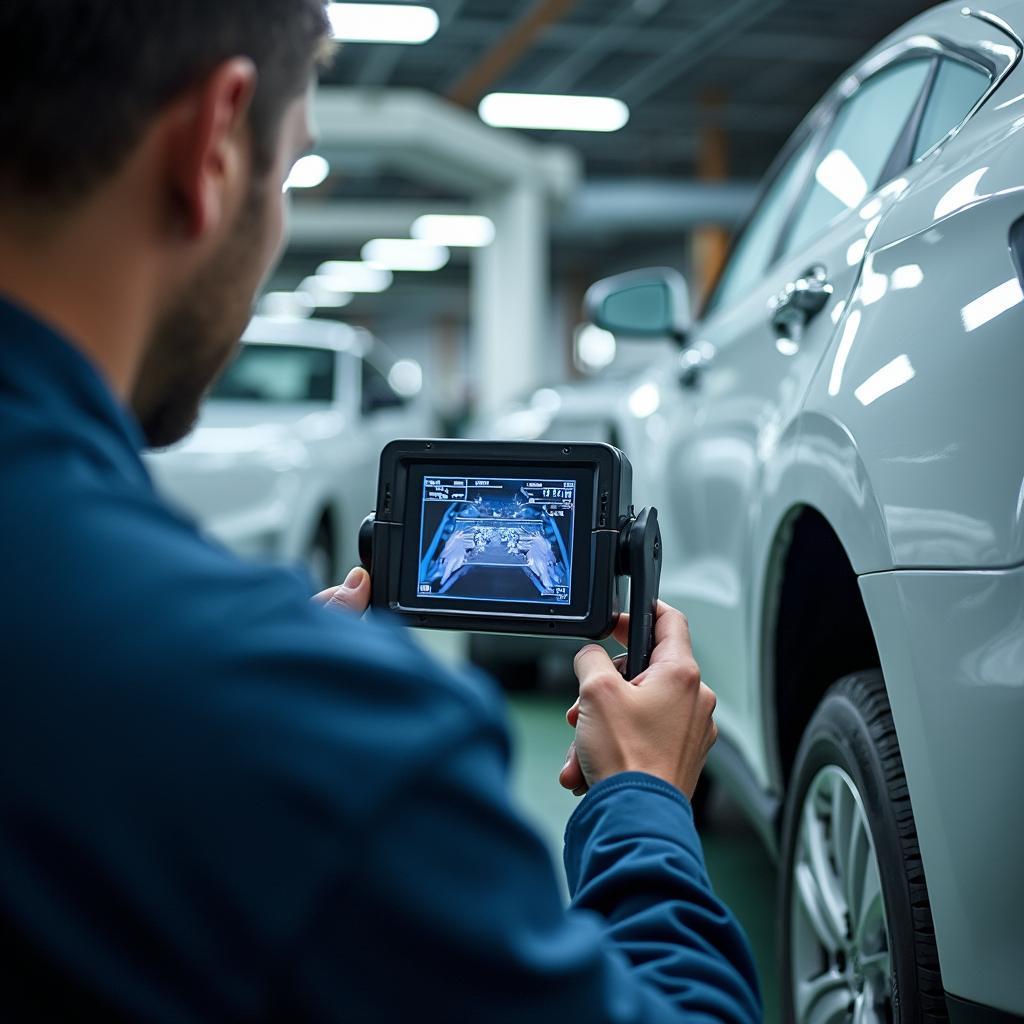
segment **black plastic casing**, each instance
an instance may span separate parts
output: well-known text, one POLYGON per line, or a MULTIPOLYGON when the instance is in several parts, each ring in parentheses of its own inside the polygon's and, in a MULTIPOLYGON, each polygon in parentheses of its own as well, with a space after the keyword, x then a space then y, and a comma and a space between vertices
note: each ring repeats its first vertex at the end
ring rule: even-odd
MULTIPOLYGON (((617 573, 619 535, 632 513, 632 467, 623 452, 602 443, 510 442, 453 440, 395 440, 382 451, 371 555, 372 607, 400 616, 411 626, 508 634, 566 636, 601 640, 613 631, 622 609, 621 582, 617 573), (546 467, 557 477, 567 470, 593 472, 593 498, 589 524, 590 543, 579 543, 573 555, 573 571, 583 558, 589 560, 586 609, 580 614, 566 614, 566 609, 551 608, 549 612, 519 612, 445 609, 436 611, 402 605, 403 558, 419 559, 418 549, 403 550, 413 539, 419 523, 406 524, 410 476, 417 467, 435 467, 439 465, 463 467, 467 477, 477 467, 546 467)), ((586 540, 580 529, 579 541, 586 540)))

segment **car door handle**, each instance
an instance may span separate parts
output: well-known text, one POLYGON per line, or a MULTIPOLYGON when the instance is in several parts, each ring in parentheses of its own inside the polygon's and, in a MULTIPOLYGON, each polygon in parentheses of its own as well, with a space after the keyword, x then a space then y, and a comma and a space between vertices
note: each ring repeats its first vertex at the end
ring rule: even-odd
POLYGON ((828 281, 826 267, 815 265, 807 270, 803 276, 789 283, 775 296, 769 300, 769 309, 771 322, 778 336, 798 339, 805 326, 826 307, 834 292, 832 284, 828 281))
POLYGON ((681 355, 679 361, 679 382, 682 387, 688 389, 694 389, 699 385, 701 376, 714 360, 716 355, 716 348, 709 342, 705 340, 688 347, 681 355))

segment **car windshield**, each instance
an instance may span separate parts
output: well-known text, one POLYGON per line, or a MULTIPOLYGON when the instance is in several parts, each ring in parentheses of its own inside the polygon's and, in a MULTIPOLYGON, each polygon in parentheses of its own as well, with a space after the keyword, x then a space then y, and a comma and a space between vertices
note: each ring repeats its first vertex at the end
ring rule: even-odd
POLYGON ((218 400, 251 401, 274 403, 328 403, 334 399, 334 353, 329 350, 292 345, 244 344, 237 358, 228 368, 211 391, 211 398, 218 400))

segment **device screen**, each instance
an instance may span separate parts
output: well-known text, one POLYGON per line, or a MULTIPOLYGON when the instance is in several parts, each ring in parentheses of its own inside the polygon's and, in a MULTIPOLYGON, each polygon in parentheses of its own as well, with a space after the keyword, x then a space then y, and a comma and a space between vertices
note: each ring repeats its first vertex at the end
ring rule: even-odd
POLYGON ((572 572, 577 513, 578 480, 515 476, 427 476, 423 478, 420 508, 419 559, 416 590, 418 599, 442 598, 510 604, 531 603, 568 606, 572 601, 572 572))

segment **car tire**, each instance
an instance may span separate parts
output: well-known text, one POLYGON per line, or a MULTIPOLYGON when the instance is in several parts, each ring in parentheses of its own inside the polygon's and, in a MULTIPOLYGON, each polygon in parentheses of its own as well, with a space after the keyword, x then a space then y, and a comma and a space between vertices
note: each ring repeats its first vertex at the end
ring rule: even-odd
POLYGON ((305 562, 307 568, 319 588, 326 589, 337 583, 337 562, 333 532, 326 513, 321 519, 307 551, 305 562))
POLYGON ((796 757, 784 818, 780 883, 780 951, 784 1022, 845 1021, 939 1022, 947 1019, 929 900, 904 770, 882 673, 872 670, 847 676, 832 685, 807 727, 796 757))

